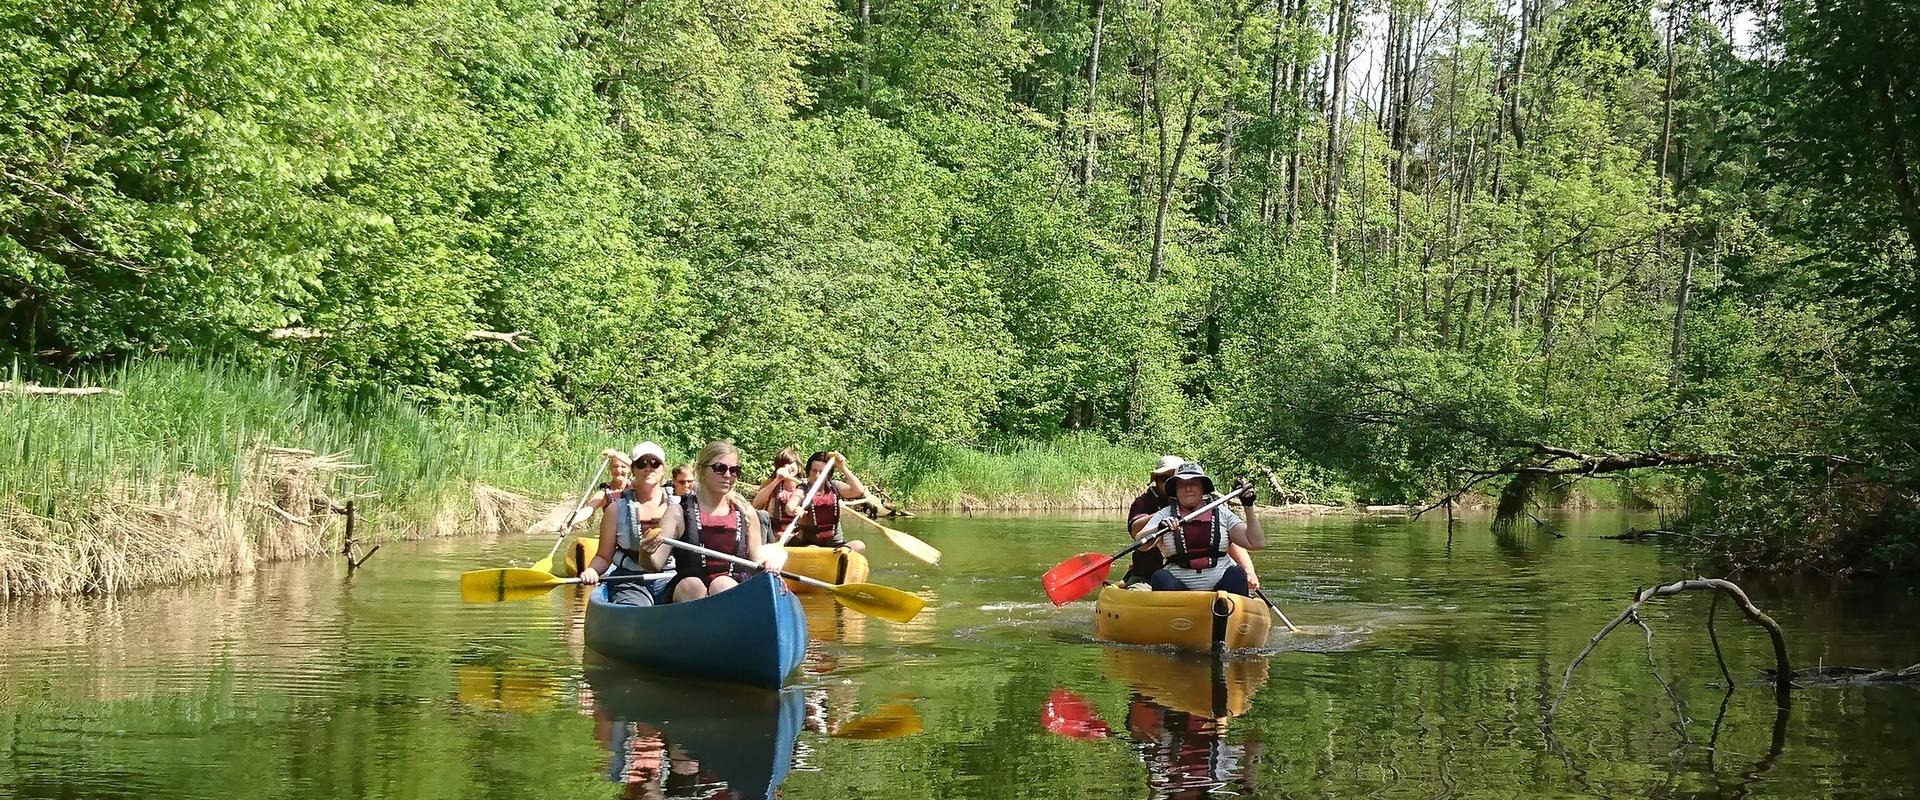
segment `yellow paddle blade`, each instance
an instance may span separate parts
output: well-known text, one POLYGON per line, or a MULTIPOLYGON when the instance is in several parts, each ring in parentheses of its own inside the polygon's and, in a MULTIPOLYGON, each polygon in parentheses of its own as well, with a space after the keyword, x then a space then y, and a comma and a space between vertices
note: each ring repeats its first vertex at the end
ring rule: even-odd
POLYGON ((460 576, 461 599, 467 603, 485 603, 524 600, 542 596, 556 586, 567 585, 573 581, 558 578, 542 570, 519 568, 502 568, 467 572, 460 576))
POLYGON ((895 588, 869 583, 849 583, 832 587, 833 596, 844 606, 860 613, 898 623, 910 622, 925 605, 925 600, 917 596, 895 588))
POLYGON ((942 552, 916 537, 884 525, 855 511, 851 516, 880 530, 892 544, 914 559, 930 565, 937 565, 941 557, 942 552))
POLYGON ((861 740, 875 740, 896 738, 922 732, 922 722, 914 707, 906 703, 891 703, 880 707, 873 712, 847 721, 841 725, 830 735, 834 738, 841 738, 861 740))

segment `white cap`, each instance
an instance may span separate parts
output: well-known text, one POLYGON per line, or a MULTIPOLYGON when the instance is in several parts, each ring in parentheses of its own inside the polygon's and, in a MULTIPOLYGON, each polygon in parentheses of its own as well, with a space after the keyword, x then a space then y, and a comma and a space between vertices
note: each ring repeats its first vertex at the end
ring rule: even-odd
POLYGON ((646 441, 633 446, 631 458, 631 462, 636 463, 644 456, 650 455, 656 458, 664 465, 666 460, 663 448, 657 443, 650 441, 646 441))
POLYGON ((1163 455, 1159 459, 1155 467, 1150 474, 1159 475, 1171 473, 1178 469, 1186 460, 1180 456, 1172 455, 1163 455))

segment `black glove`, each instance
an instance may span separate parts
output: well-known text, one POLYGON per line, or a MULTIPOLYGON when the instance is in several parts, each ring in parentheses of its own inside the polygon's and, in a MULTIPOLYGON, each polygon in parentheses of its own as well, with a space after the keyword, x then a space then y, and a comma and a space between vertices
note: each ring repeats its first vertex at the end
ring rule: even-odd
POLYGON ((1256 504, 1257 496, 1257 491, 1251 481, 1245 477, 1236 482, 1234 489, 1241 492, 1238 498, 1243 508, 1251 508, 1256 504))

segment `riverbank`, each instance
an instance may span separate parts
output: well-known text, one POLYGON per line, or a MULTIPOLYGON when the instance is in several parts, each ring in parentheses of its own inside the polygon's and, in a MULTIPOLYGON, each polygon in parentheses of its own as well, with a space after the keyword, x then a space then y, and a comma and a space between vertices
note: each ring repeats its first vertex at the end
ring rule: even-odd
POLYGON ((0 394, 0 598, 122 591, 138 587, 250 571, 260 564, 330 552, 340 544, 344 519, 336 511, 356 500, 358 539, 371 541, 521 530, 539 509, 529 496, 558 496, 580 478, 571 454, 596 450, 609 434, 558 414, 430 414, 394 396, 331 407, 316 402, 299 382, 277 373, 151 359, 92 377, 109 392, 86 396, 0 394))
MULTIPOLYGON (((552 410, 486 414, 425 410, 391 395, 338 406, 321 403, 295 376, 235 367, 149 359, 81 379, 104 391, 88 394, 0 393, 0 598, 102 593, 252 571, 262 564, 335 552, 341 544, 344 504, 356 500, 358 542, 524 532, 557 502, 574 497, 594 452, 648 438, 644 432, 613 431, 552 410)), ((846 447, 859 473, 896 503, 916 510, 1023 510, 1125 507, 1155 455, 1085 435, 991 450, 929 444, 886 453, 846 447)), ((750 474, 764 469, 763 454, 747 453, 750 474)), ((692 454, 669 445, 669 458, 682 461, 692 454)))

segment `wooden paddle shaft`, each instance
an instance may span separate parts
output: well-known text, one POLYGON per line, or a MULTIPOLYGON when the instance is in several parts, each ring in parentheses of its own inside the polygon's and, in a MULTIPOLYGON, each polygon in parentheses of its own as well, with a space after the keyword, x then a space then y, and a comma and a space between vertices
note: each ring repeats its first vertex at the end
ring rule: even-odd
POLYGON ((837 463, 833 457, 829 456, 827 464, 820 476, 815 479, 803 496, 800 502, 801 509, 788 524, 776 540, 776 544, 783 544, 790 538, 797 527, 800 519, 800 513, 806 513, 808 506, 819 490, 830 477, 837 463))
POLYGON ((662 537, 660 541, 671 546, 706 556, 720 559, 796 581, 832 592, 839 588, 832 584, 809 577, 775 570, 745 558, 713 550, 694 544, 676 539, 662 537))
POLYGON ((573 510, 568 516, 566 521, 561 527, 561 533, 551 548, 548 556, 549 560, 555 555, 571 529, 574 518, 585 505, 595 484, 607 467, 607 459, 603 457, 598 457, 599 464, 592 476, 583 488, 580 498, 573 510))

